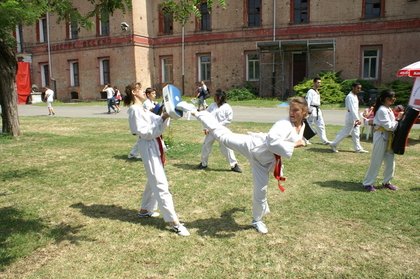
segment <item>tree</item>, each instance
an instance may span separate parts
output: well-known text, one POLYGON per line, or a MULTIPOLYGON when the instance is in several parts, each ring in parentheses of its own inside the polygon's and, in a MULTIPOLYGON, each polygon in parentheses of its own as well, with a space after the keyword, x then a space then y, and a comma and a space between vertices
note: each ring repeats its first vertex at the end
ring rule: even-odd
MULTIPOLYGON (((175 21, 181 24, 182 28, 182 59, 181 57, 182 63, 182 92, 185 92, 184 84, 185 72, 185 68, 184 64, 185 60, 184 49, 185 25, 188 19, 193 15, 198 18, 201 18, 201 14, 199 9, 199 5, 203 2, 200 0, 166 0, 162 5, 163 10, 167 13, 172 14, 175 21)), ((226 7, 226 0, 218 0, 218 2, 222 8, 226 7)), ((208 0, 207 3, 208 8, 211 9, 214 4, 214 0, 208 0)))
POLYGON ((102 11, 106 11, 111 14, 116 10, 120 10, 125 11, 131 7, 131 0, 88 0, 92 5, 92 9, 88 13, 83 15, 76 9, 75 9, 71 0, 0 0, 0 103, 2 114, 2 132, 11 136, 16 137, 20 135, 19 120, 17 106, 17 94, 15 88, 15 77, 17 69, 17 62, 15 50, 16 43, 13 36, 13 32, 18 24, 34 24, 36 20, 48 13, 53 13, 58 16, 59 21, 71 18, 78 21, 81 27, 88 28, 92 26, 91 18, 102 11))

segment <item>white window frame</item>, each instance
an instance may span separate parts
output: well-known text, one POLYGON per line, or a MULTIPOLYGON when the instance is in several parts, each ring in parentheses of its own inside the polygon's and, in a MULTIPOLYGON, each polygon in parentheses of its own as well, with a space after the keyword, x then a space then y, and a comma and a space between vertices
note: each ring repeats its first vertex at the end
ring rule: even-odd
POLYGON ((379 67, 381 55, 381 51, 379 47, 371 47, 373 48, 366 47, 362 47, 362 52, 361 73, 362 79, 367 80, 379 80, 380 71, 379 67), (372 60, 376 58, 375 65, 375 76, 372 76, 372 60), (366 50, 367 51, 376 51, 376 55, 375 56, 371 55, 365 55, 366 50), (367 69, 367 75, 365 75, 365 63, 366 59, 368 61, 368 65, 369 69, 367 69))
POLYGON ((75 60, 69 62, 70 74, 70 86, 75 87, 80 86, 80 75, 79 64, 77 60, 75 60), (75 66, 77 63, 77 73, 75 71, 75 66), (76 73, 77 75, 77 79, 76 78, 76 73), (76 83, 76 79, 77 81, 76 83))
POLYGON ((46 64, 40 64, 40 68, 41 86, 44 87, 49 86, 49 64, 45 63, 46 64))
POLYGON ((258 65, 258 70, 260 66, 260 60, 257 53, 249 53, 247 54, 246 55, 246 80, 249 81, 259 81, 259 70, 257 73, 256 69, 258 65), (251 59, 250 56, 256 56, 256 59, 251 59), (253 73, 250 72, 251 68, 250 65, 252 64, 253 73))
POLYGON ((201 81, 210 81, 211 77, 211 55, 209 54, 203 54, 198 56, 198 80, 201 81), (202 58, 208 58, 209 61, 202 61, 202 58))
POLYGON ((15 34, 16 32, 16 49, 17 53, 21 53, 23 52, 23 48, 22 43, 23 43, 22 32, 22 26, 20 25, 16 25, 15 34))
POLYGON ((70 20, 70 22, 68 24, 68 29, 69 33, 68 35, 69 39, 78 39, 78 35, 79 29, 80 28, 77 21, 70 20), (73 31, 75 34, 75 36, 73 36, 73 31), (77 32, 74 32, 75 31, 77 32))
POLYGON ((173 58, 171 57, 162 57, 161 60, 161 82, 164 83, 169 83, 173 82, 173 58))
POLYGON ((99 62, 100 78, 100 83, 101 85, 105 85, 106 83, 110 83, 110 59, 108 58, 101 58, 100 60, 99 58, 99 62), (109 75, 109 80, 105 80, 104 61, 108 61, 108 70, 107 68, 109 75))
POLYGON ((111 15, 107 14, 106 13, 108 25, 107 28, 107 33, 103 32, 104 18, 102 17, 106 14, 103 13, 102 13, 99 19, 99 35, 102 36, 109 36, 110 34, 110 16, 111 15))
POLYGON ((39 29, 39 39, 41 43, 43 43, 47 42, 48 31, 47 28, 48 28, 47 23, 47 19, 48 18, 44 17, 40 19, 39 19, 38 23, 39 29))

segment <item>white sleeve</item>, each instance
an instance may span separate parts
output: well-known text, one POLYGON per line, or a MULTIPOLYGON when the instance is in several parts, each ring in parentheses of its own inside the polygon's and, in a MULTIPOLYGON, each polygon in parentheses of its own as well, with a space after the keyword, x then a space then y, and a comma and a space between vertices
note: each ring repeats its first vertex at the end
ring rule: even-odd
POLYGON ((267 146, 269 150, 273 153, 287 158, 291 158, 295 147, 295 143, 298 139, 298 135, 294 136, 292 134, 292 130, 293 128, 289 120, 281 120, 276 122, 273 126, 268 133, 267 138, 267 146))
POLYGON ((357 120, 359 120, 358 103, 357 96, 353 96, 353 93, 350 92, 346 97, 345 101, 346 107, 348 111, 350 114, 351 119, 353 122, 357 120))
POLYGON ((376 113, 374 121, 374 124, 378 126, 382 126, 385 130, 391 131, 395 131, 398 125, 398 123, 395 119, 393 112, 388 112, 386 108, 385 110, 384 107, 380 107, 376 113))
POLYGON ((220 123, 221 124, 224 126, 230 124, 233 118, 233 111, 230 105, 226 103, 220 107, 220 114, 219 119, 221 120, 220 123))
POLYGON ((130 129, 132 133, 137 135, 141 137, 142 139, 151 140, 156 138, 162 134, 165 128, 168 124, 167 121, 163 121, 162 117, 155 115, 151 112, 147 111, 141 111, 141 109, 132 109, 129 113, 129 117, 130 129))
POLYGON ((310 89, 307 93, 305 98, 307 102, 308 106, 309 113, 311 113, 313 109, 313 107, 311 107, 312 102, 313 98, 313 93, 312 91, 314 90, 310 89))

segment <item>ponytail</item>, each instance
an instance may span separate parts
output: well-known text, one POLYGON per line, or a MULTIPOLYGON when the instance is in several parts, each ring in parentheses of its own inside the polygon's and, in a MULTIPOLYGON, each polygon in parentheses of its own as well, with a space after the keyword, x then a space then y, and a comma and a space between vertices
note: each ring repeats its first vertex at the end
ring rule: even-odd
POLYGON ((395 97, 395 92, 389 89, 384 89, 377 98, 375 103, 374 105, 373 112, 375 116, 376 114, 377 110, 378 112, 379 107, 385 103, 385 99, 387 98, 391 98, 395 97))

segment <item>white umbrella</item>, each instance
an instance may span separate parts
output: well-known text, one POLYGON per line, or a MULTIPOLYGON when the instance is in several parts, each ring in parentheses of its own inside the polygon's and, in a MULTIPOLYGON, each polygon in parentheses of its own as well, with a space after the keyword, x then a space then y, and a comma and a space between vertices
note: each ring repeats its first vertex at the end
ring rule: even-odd
POLYGON ((414 77, 415 79, 412 91, 409 102, 409 105, 418 109, 420 109, 420 61, 413 63, 401 69, 397 72, 397 76, 400 77, 406 76, 410 77, 414 77))

